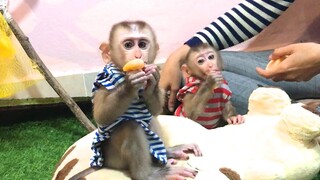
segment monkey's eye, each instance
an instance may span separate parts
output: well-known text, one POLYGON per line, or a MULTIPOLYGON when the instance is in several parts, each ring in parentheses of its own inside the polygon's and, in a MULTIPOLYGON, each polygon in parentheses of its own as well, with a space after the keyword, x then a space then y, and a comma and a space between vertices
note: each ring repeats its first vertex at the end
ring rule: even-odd
POLYGON ((141 42, 140 40, 138 44, 139 48, 144 49, 146 49, 148 46, 148 42, 146 40, 142 40, 141 42))
POLYGON ((199 58, 197 61, 198 64, 201 65, 203 64, 205 60, 203 58, 199 58))
POLYGON ((209 61, 210 60, 212 60, 216 57, 212 54, 208 56, 209 61))
POLYGON ((124 48, 128 50, 129 49, 130 49, 134 46, 134 42, 130 41, 126 41, 125 43, 124 41, 124 48))

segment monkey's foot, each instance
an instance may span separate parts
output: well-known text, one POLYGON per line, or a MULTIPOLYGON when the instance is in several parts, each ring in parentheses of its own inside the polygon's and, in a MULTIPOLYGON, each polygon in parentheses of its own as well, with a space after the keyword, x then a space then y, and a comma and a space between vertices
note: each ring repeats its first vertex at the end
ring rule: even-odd
POLYGON ((157 171, 153 172, 151 176, 148 179, 152 180, 157 179, 157 180, 159 179, 164 180, 181 179, 183 180, 187 178, 191 178, 194 179, 198 173, 198 171, 193 169, 188 168, 179 166, 167 166, 167 167, 160 169, 157 171))

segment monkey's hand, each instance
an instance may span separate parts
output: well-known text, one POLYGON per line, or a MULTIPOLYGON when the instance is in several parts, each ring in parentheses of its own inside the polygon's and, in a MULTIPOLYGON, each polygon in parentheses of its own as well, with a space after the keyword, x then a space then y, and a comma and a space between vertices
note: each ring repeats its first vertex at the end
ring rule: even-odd
POLYGON ((152 64, 148 64, 147 66, 146 64, 144 71, 146 74, 147 79, 147 83, 145 87, 144 95, 145 102, 149 110, 152 115, 158 115, 162 112, 162 108, 164 104, 164 92, 160 89, 158 85, 160 77, 160 73, 159 69, 156 65, 152 64))
POLYGON ((160 77, 160 72, 158 67, 154 64, 149 64, 145 66, 144 71, 146 73, 147 79, 147 83, 145 89, 145 93, 148 97, 149 96, 155 93, 154 92, 158 87, 158 85, 160 77))
POLYGON ((223 77, 221 73, 222 72, 214 72, 210 74, 209 74, 206 79, 206 84, 207 84, 214 89, 218 87, 220 87, 223 82, 223 77))
POLYGON ((132 92, 137 93, 139 89, 144 88, 146 86, 147 82, 147 77, 145 72, 143 71, 131 71, 126 74, 127 82, 125 85, 126 85, 126 90, 127 88, 128 92, 132 92))
POLYGON ((202 153, 200 149, 197 144, 182 144, 184 145, 179 145, 172 147, 171 147, 167 149, 167 154, 168 158, 171 158, 185 160, 189 159, 189 157, 188 153, 194 153, 196 157, 197 156, 202 156, 202 153))
POLYGON ((228 124, 241 124, 245 122, 245 120, 244 116, 240 115, 235 115, 237 116, 233 116, 227 119, 228 124))

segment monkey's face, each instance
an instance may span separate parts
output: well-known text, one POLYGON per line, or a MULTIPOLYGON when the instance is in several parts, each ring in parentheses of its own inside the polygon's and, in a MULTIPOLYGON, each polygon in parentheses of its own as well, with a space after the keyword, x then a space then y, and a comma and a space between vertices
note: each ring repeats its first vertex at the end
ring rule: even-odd
POLYGON ((113 43, 111 46, 110 52, 111 58, 116 65, 121 68, 129 61, 135 59, 142 59, 146 63, 152 63, 155 58, 157 50, 157 46, 153 35, 150 30, 146 29, 140 29, 136 26, 132 24, 131 29, 122 28, 117 30, 117 32, 113 35, 115 35, 113 43))
POLYGON ((193 52, 190 54, 190 58, 188 62, 189 72, 189 74, 195 76, 199 78, 204 79, 210 74, 220 71, 220 69, 218 66, 219 56, 217 52, 209 48, 205 48, 207 49, 202 49, 198 52, 193 52))

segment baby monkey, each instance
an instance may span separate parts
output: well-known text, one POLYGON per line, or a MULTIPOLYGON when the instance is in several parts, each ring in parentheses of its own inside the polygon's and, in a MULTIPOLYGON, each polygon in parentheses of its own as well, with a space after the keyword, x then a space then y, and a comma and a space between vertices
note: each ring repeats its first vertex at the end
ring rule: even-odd
POLYGON ((222 68, 222 60, 219 52, 207 44, 199 44, 199 45, 192 47, 186 55, 186 59, 181 64, 181 68, 185 81, 185 85, 178 91, 177 96, 178 100, 181 101, 181 105, 176 109, 175 114, 177 116, 182 116, 194 120, 206 128, 211 129, 228 124, 240 124, 244 122, 244 117, 241 115, 236 115, 236 112, 230 101, 231 95, 232 93, 223 77, 221 72, 222 68))
POLYGON ((91 147, 95 155, 91 159, 91 167, 107 167, 122 170, 128 170, 129 176, 133 179, 141 180, 150 179, 184 179, 188 177, 194 178, 197 173, 195 170, 176 166, 172 166, 176 159, 188 159, 188 152, 192 152, 197 156, 202 156, 201 152, 197 145, 193 144, 182 145, 170 148, 166 148, 157 133, 159 127, 153 119, 161 113, 164 100, 164 93, 158 86, 160 75, 158 67, 153 63, 159 48, 154 31, 149 24, 143 21, 124 21, 116 24, 112 27, 109 37, 109 44, 104 44, 103 49, 103 60, 107 63, 104 68, 97 76, 93 90, 93 115, 98 127, 91 147), (124 65, 134 59, 140 59, 144 61, 145 65, 142 69, 125 72, 123 70, 124 65))

